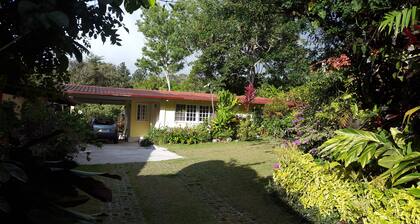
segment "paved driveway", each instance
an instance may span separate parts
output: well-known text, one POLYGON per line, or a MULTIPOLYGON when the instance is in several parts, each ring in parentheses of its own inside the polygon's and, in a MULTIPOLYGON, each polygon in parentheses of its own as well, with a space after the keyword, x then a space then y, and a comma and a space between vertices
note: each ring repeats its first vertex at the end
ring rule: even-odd
POLYGON ((182 157, 170 151, 165 148, 157 146, 143 147, 139 147, 137 143, 121 143, 117 144, 105 144, 100 148, 93 146, 89 146, 86 151, 78 153, 75 159, 79 164, 111 164, 126 163, 137 162, 158 161, 175 159, 182 158, 182 157), (90 160, 87 160, 87 154, 89 154, 90 160))

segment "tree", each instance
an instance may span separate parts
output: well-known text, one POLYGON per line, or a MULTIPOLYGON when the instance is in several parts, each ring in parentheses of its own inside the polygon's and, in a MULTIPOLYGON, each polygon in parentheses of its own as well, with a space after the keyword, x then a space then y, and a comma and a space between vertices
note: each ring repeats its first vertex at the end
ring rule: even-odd
MULTIPOLYGON (((13 103, 0 102, 0 116, 2 120, 0 127, 0 201, 0 216, 3 223, 95 223, 95 218, 66 209, 82 204, 89 200, 88 195, 109 203, 112 198, 111 191, 101 182, 92 177, 97 175, 115 178, 119 176, 100 173, 92 173, 74 170, 78 165, 69 159, 68 149, 78 149, 86 140, 82 134, 90 128, 75 114, 61 113, 47 107, 45 103, 28 100, 26 103, 35 107, 23 107, 18 117, 13 103), (80 190, 87 194, 80 194, 80 190)), ((74 56, 78 61, 82 61, 82 53, 88 53, 89 37, 108 39, 114 44, 119 44, 117 29, 121 25, 123 11, 119 8, 123 0, 71 0, 61 1, 39 0, 12 0, 0 2, 0 78, 0 94, 6 92, 35 98, 59 93, 59 86, 68 79, 67 69, 69 62, 69 57, 74 56)), ((132 11, 145 4, 146 0, 124 0, 127 10, 132 11)))
POLYGON ((119 87, 130 87, 130 74, 127 68, 124 63, 119 64, 121 65, 116 66, 112 64, 106 63, 103 62, 101 57, 95 56, 93 55, 88 58, 87 62, 83 62, 79 63, 75 62, 72 62, 69 69, 70 79, 71 83, 102 86, 119 87))
POLYGON ((179 36, 177 33, 178 26, 176 21, 172 17, 171 13, 165 8, 157 5, 156 7, 150 9, 144 13, 142 19, 137 22, 138 27, 140 32, 144 34, 146 38, 146 46, 142 49, 143 57, 138 60, 136 64, 139 68, 147 70, 155 75, 159 75, 163 74, 166 79, 168 90, 171 90, 171 86, 170 77, 173 76, 184 67, 184 59, 189 53, 183 46, 179 40, 179 36))
POLYGON ((356 92, 364 107, 373 107, 373 105, 386 105, 389 109, 385 113, 399 114, 415 106, 420 98, 418 87, 420 83, 420 76, 416 75, 419 70, 419 57, 410 58, 406 56, 419 54, 419 48, 409 49, 410 43, 409 33, 398 35, 389 35, 382 33, 380 25, 386 15, 392 12, 397 13, 418 5, 418 1, 414 0, 395 1, 389 0, 373 0, 363 1, 359 0, 347 1, 294 1, 290 3, 280 3, 276 6, 282 10, 292 12, 311 23, 314 31, 310 36, 314 42, 315 50, 320 53, 320 59, 335 57, 345 53, 351 61, 351 66, 343 73, 351 80, 352 88, 356 92))
POLYGON ((197 60, 193 62, 192 73, 208 82, 218 82, 225 88, 239 94, 243 94, 243 86, 250 82, 257 86, 266 81, 280 85, 297 85, 303 82, 308 69, 305 50, 299 43, 299 35, 302 27, 300 21, 295 21, 294 17, 289 17, 275 5, 277 1, 266 1, 256 0, 248 1, 242 0, 238 1, 228 0, 219 1, 213 0, 207 1, 201 0, 195 1, 189 0, 177 1, 171 12, 178 22, 180 29, 179 34, 184 40, 185 46, 195 53, 197 60))

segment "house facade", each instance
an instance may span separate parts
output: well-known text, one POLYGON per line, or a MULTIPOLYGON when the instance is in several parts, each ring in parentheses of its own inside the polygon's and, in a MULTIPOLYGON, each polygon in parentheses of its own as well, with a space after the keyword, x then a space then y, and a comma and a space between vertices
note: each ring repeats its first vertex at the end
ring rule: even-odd
MULTIPOLYGON (((65 85, 65 93, 71 97, 74 102, 81 103, 110 104, 124 105, 126 110, 126 127, 129 140, 136 140, 140 137, 144 136, 149 132, 151 128, 176 127, 188 127, 197 125, 205 121, 212 115, 214 106, 217 106, 217 96, 214 94, 187 92, 135 89, 92 86, 71 84, 65 85)), ((270 99, 257 97, 253 100, 253 105, 263 105, 271 102, 270 99)), ((240 105, 237 111, 244 111, 244 107, 240 105)), ((241 103, 244 96, 238 96, 241 103)))

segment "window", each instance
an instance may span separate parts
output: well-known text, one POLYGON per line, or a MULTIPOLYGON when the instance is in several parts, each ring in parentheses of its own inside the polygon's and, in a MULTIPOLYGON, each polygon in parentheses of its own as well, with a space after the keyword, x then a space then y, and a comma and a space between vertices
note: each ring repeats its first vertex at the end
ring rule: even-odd
POLYGON ((138 104, 137 109, 137 120, 140 121, 144 121, 148 120, 148 105, 146 104, 138 104))
POLYGON ((195 105, 189 105, 185 106, 187 107, 186 117, 186 121, 196 121, 196 110, 197 110, 195 105))
POLYGON ((175 117, 175 121, 185 121, 186 109, 186 105, 177 104, 176 107, 175 117))
POLYGON ((203 122, 201 121, 203 121, 210 117, 210 107, 208 106, 187 105, 181 104, 177 104, 176 106, 175 117, 175 121, 198 122, 197 121, 203 122))
POLYGON ((200 106, 199 109, 199 121, 204 121, 208 120, 208 117, 209 119, 211 113, 210 110, 210 106, 200 106))

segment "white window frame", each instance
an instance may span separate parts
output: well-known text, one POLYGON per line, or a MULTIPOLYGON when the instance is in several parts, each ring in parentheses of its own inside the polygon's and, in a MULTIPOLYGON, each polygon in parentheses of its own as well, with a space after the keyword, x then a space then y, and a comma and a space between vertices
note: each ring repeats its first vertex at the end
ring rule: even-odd
POLYGON ((198 114, 198 121, 201 122, 207 121, 211 116, 211 106, 205 105, 199 105, 198 112, 199 116, 198 114))
POLYGON ((211 107, 207 105, 182 104, 176 104, 175 113, 175 122, 182 123, 201 123, 205 121, 207 119, 211 117, 211 107), (208 109, 203 109, 203 108, 207 108, 208 109), (192 121, 191 117, 193 117, 192 121))

